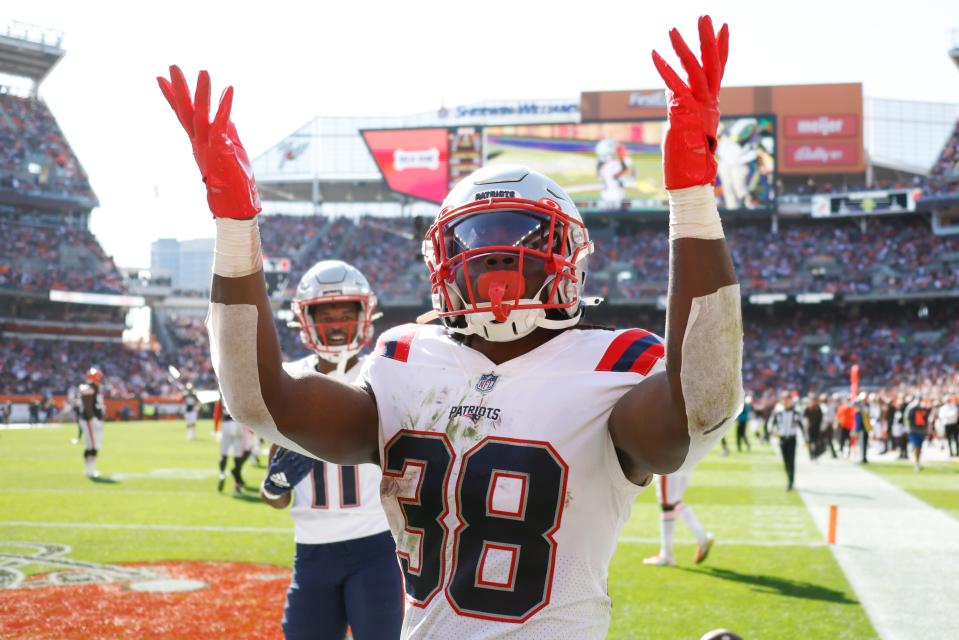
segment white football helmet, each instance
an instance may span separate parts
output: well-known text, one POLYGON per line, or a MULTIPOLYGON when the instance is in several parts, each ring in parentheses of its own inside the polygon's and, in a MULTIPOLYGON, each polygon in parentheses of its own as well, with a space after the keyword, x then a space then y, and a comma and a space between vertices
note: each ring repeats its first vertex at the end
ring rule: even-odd
POLYGON ((584 304, 582 293, 587 271, 587 259, 593 248, 581 216, 572 200, 559 185, 546 176, 520 165, 498 164, 485 167, 462 179, 445 198, 435 222, 426 233, 423 252, 431 278, 433 313, 426 316, 439 317, 450 330, 466 335, 474 334, 491 341, 511 341, 527 335, 537 327, 560 329, 573 326, 579 322, 584 304))
POLYGON ((617 145, 616 141, 610 138, 604 138, 595 144, 595 153, 600 160, 609 160, 617 157, 617 145))
POLYGON ((290 327, 298 328, 301 341, 322 359, 338 364, 344 363, 361 351, 374 338, 373 321, 381 316, 377 311, 377 299, 364 275, 352 265, 339 260, 325 260, 317 263, 306 272, 299 283, 290 307, 297 321, 289 323, 290 327), (343 322, 314 322, 311 308, 315 305, 355 301, 360 306, 357 321, 343 322), (346 333, 346 343, 339 345, 330 345, 328 332, 332 330, 346 333))

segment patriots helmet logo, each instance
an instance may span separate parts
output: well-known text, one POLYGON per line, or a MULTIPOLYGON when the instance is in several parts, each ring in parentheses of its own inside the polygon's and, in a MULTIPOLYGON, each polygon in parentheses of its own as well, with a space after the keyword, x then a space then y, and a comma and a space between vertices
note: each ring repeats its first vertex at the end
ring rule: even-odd
POLYGON ((492 373, 481 375, 474 388, 481 393, 485 394, 489 392, 494 388, 499 376, 492 373))

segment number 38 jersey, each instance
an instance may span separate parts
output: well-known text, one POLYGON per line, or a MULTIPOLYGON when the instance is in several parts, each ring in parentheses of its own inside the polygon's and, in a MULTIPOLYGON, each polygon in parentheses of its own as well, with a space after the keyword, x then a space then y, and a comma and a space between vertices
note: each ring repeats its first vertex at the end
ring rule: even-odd
POLYGON ((605 638, 612 607, 607 592, 608 566, 620 531, 640 488, 625 479, 606 425, 615 402, 646 376, 664 369, 662 340, 646 331, 567 330, 524 356, 496 365, 478 352, 450 338, 442 327, 405 325, 383 334, 361 377, 374 393, 379 411, 382 473, 381 496, 404 573, 409 608, 404 622, 404 638, 605 638))

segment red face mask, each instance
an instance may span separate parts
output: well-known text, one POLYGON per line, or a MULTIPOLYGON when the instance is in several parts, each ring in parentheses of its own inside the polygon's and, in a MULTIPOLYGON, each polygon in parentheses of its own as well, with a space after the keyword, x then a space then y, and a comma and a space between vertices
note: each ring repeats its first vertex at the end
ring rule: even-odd
POLYGON ((582 222, 567 216, 555 202, 545 199, 539 202, 513 198, 491 198, 442 212, 427 234, 426 239, 432 289, 446 304, 440 318, 479 312, 492 312, 496 321, 505 322, 512 310, 568 308, 579 304, 576 263, 589 250, 586 231, 582 222))

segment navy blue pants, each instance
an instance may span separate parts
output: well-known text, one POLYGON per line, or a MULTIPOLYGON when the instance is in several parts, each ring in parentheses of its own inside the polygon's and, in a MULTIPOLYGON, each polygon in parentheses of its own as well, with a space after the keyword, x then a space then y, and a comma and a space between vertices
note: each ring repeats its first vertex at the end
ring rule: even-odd
POLYGON ((293 575, 287 597, 282 624, 286 640, 343 640, 348 624, 355 640, 390 640, 400 638, 404 606, 403 581, 395 553, 395 543, 389 531, 371 536, 328 544, 297 544, 293 575))

